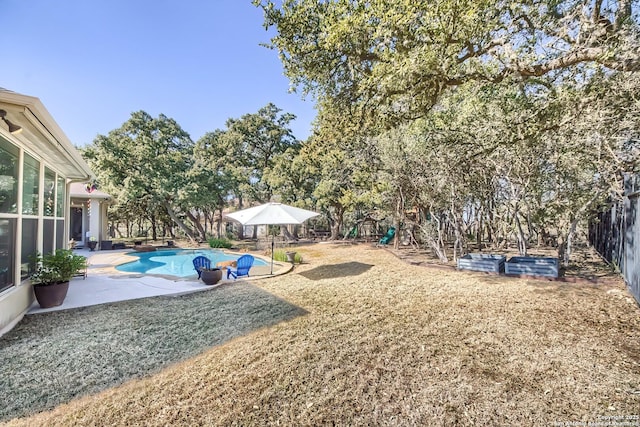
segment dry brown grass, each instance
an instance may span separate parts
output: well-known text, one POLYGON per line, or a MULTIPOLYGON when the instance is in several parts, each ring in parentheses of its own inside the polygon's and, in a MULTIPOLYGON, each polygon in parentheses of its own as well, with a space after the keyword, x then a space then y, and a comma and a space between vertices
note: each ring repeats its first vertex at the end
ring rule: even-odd
POLYGON ((27 419, 13 420, 8 425, 277 425, 510 425, 547 425, 568 421, 598 422, 605 416, 627 416, 640 414, 640 309, 619 281, 601 285, 536 281, 426 268, 401 262, 389 252, 366 245, 316 245, 298 249, 307 261, 288 275, 255 284, 307 311, 306 315, 252 332, 149 376, 66 404, 27 419))

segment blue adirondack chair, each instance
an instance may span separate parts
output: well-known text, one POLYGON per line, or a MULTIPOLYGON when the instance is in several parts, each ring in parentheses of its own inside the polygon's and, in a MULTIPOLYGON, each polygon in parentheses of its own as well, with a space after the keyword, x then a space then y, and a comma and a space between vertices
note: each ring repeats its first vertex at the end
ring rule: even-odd
POLYGON ((227 269, 227 280, 232 276, 235 280, 236 278, 242 276, 249 276, 249 271, 254 261, 254 256, 246 254, 242 256, 237 260, 237 265, 235 270, 229 267, 227 269))
POLYGON ((194 270, 195 269, 196 270, 198 274, 198 278, 202 277, 201 276, 201 269, 203 268, 207 268, 207 269, 211 268, 211 262, 207 257, 203 256, 198 256, 193 259, 194 270))
POLYGON ((380 239, 379 244, 384 245, 388 244, 394 237, 395 233, 395 227, 390 227, 385 235, 380 239))

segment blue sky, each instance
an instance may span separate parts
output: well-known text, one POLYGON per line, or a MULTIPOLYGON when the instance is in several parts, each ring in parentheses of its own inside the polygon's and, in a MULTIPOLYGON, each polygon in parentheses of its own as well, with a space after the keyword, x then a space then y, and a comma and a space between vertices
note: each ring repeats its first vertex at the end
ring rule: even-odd
POLYGON ((315 113, 312 98, 304 100, 299 93, 289 93, 289 80, 284 76, 277 52, 258 45, 269 41, 271 33, 264 30, 262 12, 248 0, 0 0, 0 24, 4 59, 0 68, 0 87, 39 98, 75 146, 91 143, 96 136, 121 126, 134 111, 143 110, 155 117, 161 113, 176 120, 194 141, 209 131, 224 129, 225 120, 256 111, 270 102, 298 117, 291 127, 297 139, 307 139, 315 113))

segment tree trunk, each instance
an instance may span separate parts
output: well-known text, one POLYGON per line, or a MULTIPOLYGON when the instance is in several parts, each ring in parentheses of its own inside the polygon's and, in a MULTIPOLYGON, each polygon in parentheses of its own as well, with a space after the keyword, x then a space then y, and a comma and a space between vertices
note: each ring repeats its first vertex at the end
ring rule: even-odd
POLYGON ((189 211, 187 211, 186 214, 187 216, 191 221, 198 232, 199 232, 201 241, 206 241, 206 233, 199 219, 195 216, 189 211))
POLYGON ((174 239, 176 238, 174 230, 173 224, 165 222, 163 222, 164 231, 163 235, 164 234, 166 237, 167 233, 172 237, 170 238, 174 239))
POLYGON ((223 236, 222 230, 223 222, 222 217, 223 219, 223 208, 221 207, 220 206, 219 211, 220 214, 217 223, 217 234, 218 238, 222 238, 227 236, 223 236))
POLYGON ((437 239, 429 239, 429 243, 439 260, 443 263, 448 263, 448 258, 446 253, 446 249, 444 245, 443 233, 442 224, 441 220, 431 211, 431 217, 434 222, 436 222, 437 228, 437 239))
POLYGON ((453 252, 453 260, 455 261, 461 256, 465 255, 466 249, 466 240, 461 229, 460 223, 458 219, 454 216, 453 220, 454 236, 455 236, 453 252))
POLYGON ((341 223, 338 221, 334 221, 331 225, 331 233, 330 240, 338 240, 341 227, 341 223))
POLYGON ((476 241, 477 249, 478 251, 482 251, 483 247, 482 243, 483 233, 483 223, 482 218, 478 218, 478 225, 476 233, 476 241))
POLYGON ((419 249, 420 245, 419 245, 417 240, 415 237, 415 232, 416 226, 417 225, 413 224, 410 226, 408 226, 404 229, 406 230, 407 238, 408 238, 412 248, 415 249, 419 249))
MULTIPOLYGON (((244 238, 244 227, 243 225, 239 225, 238 238, 239 240, 243 240, 244 238)), ((241 210, 243 207, 243 199, 242 194, 239 194, 238 197, 238 210, 241 210)))
POLYGON ((579 219, 575 218, 570 224, 568 232, 558 237, 558 257, 560 261, 566 268, 569 264, 572 250, 572 242, 575 235, 576 230, 579 219))
POLYGON ((220 237, 219 233, 217 229, 216 214, 216 209, 214 208, 206 214, 205 215, 206 220, 208 221, 209 227, 209 233, 211 236, 220 237))
MULTIPOLYGON (((121 224, 117 223, 114 229, 115 233, 116 234, 118 238, 123 238, 123 235, 121 231, 120 230, 120 225, 121 224)), ((114 237, 116 237, 115 234, 114 237)))
POLYGON ((183 230, 192 243, 196 243, 195 233, 183 222, 178 218, 175 212, 168 202, 165 202, 164 204, 168 214, 174 222, 179 228, 183 230))
POLYGON ((152 230, 152 240, 156 241, 157 239, 157 225, 156 216, 152 214, 150 217, 152 230))
POLYGON ((577 225, 582 216, 598 198, 600 194, 596 194, 579 209, 573 217, 569 225, 569 228, 563 236, 559 232, 558 243, 558 257, 565 267, 569 265, 572 241, 576 231, 577 225))
POLYGON ((404 194, 401 187, 398 191, 398 197, 396 205, 396 212, 394 216, 394 226, 396 231, 393 240, 393 247, 395 250, 399 249, 400 237, 401 230, 400 229, 400 224, 404 223, 405 201, 404 194))
POLYGON ((454 231, 455 238, 453 252, 453 260, 456 261, 458 257, 458 252, 462 257, 467 252, 467 248, 466 239, 462 225, 463 221, 462 216, 458 217, 453 199, 454 193, 452 189, 452 195, 450 213, 450 221, 452 224, 454 231))
POLYGON ((514 217, 516 224, 518 232, 517 238, 518 242, 518 248, 520 256, 527 256, 527 247, 526 240, 521 222, 519 218, 519 213, 516 206, 516 211, 514 217))
POLYGON ((529 206, 527 208, 527 213, 526 217, 527 223, 527 227, 530 241, 534 241, 534 235, 536 239, 537 237, 537 231, 535 227, 531 218, 531 210, 529 206))
POLYGON ((342 207, 335 207, 335 218, 329 218, 331 233, 330 240, 338 240, 340 232, 343 222, 343 215, 344 211, 342 207))
POLYGON ((298 239, 290 233, 286 225, 281 225, 280 228, 281 232, 286 240, 289 241, 295 241, 298 239))
POLYGON ((445 248, 443 248, 440 244, 440 242, 438 242, 434 239, 429 239, 428 244, 429 242, 429 245, 434 251, 440 262, 444 263, 448 263, 448 258, 446 254, 445 248))

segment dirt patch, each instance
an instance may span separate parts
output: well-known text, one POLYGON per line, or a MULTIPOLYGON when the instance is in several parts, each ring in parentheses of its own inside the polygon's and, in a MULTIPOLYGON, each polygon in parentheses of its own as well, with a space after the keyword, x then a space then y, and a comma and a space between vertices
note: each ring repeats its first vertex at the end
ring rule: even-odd
MULTIPOLYGON (((577 245, 573 252, 570 265, 566 267, 561 266, 561 280, 569 282, 587 282, 604 284, 619 281, 619 275, 612 266, 606 263, 592 247, 585 245, 577 245)), ((447 263, 440 262, 430 249, 418 249, 407 246, 400 246, 397 250, 390 246, 383 247, 406 263, 432 268, 448 269, 452 270, 456 269, 456 264, 451 260, 447 263)), ((534 248, 528 251, 528 256, 557 257, 557 253, 554 248, 534 248)), ((516 249, 506 249, 508 250, 492 251, 484 250, 483 253, 503 255, 509 258, 519 255, 516 249)), ((543 281, 550 279, 538 278, 543 281)))

